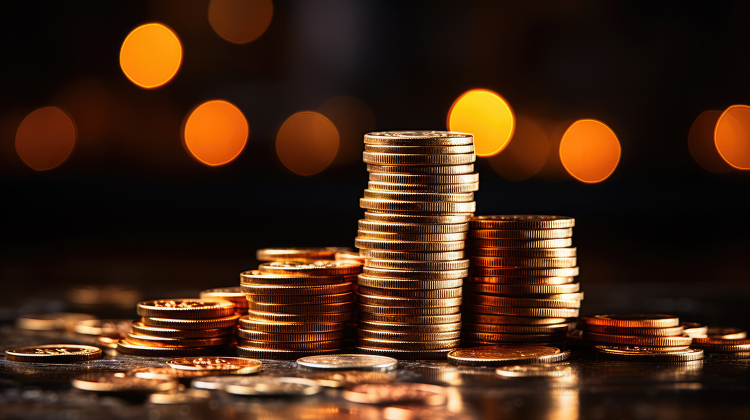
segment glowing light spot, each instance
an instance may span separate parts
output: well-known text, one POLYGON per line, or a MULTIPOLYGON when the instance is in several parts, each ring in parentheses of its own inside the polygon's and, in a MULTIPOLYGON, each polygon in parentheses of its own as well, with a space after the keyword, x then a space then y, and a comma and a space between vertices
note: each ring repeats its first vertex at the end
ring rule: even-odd
POLYGON ((15 138, 15 148, 20 158, 31 168, 38 171, 44 171, 52 169, 63 163, 70 155, 74 147, 77 136, 77 129, 71 117, 58 107, 45 107, 34 111, 24 118, 17 130, 15 138))
POLYGON ((129 33, 123 42, 120 54, 120 65, 124 73, 132 82, 141 87, 149 89, 159 87, 170 81, 176 74, 180 66, 182 58, 182 46, 176 34, 170 28, 158 23, 150 23, 138 27, 129 33))
POLYGON ((750 169, 750 106, 744 105, 733 105, 726 109, 719 118, 716 124, 714 136, 716 147, 720 155, 728 164, 737 169, 746 170, 750 169))
POLYGON ((211 0, 209 5, 208 14, 209 23, 216 33, 227 41, 237 44, 244 44, 252 41, 260 37, 270 25, 273 15, 273 4, 271 0, 211 0))
POLYGON ((488 159, 491 165, 496 172, 505 178, 512 181, 518 181, 529 178, 541 170, 547 160, 551 146, 549 138, 541 126, 529 118, 518 116, 512 140, 502 152, 488 159))
POLYGON ((361 161, 362 143, 362 138, 364 134, 375 130, 375 116, 371 109, 363 102, 355 98, 348 96, 338 96, 329 99, 320 106, 317 111, 324 115, 332 121, 338 130, 340 138, 339 148, 333 164, 361 161))
POLYGON ((621 146, 614 132, 605 124, 596 120, 586 119, 574 122, 564 133, 561 141, 559 150, 561 162, 569 174, 575 178, 585 183, 597 183, 603 181, 611 175, 618 165, 621 153, 621 146))
POLYGON ((714 134, 717 121, 723 112, 716 110, 710 110, 702 113, 697 117, 691 126, 688 136, 688 148, 690 153, 693 158, 701 167, 710 172, 719 174, 731 172, 731 168, 718 152, 714 139, 714 134))
POLYGON ((304 111, 292 115, 284 122, 277 135, 276 142, 276 151, 281 161, 287 168, 300 175, 312 175, 325 169, 335 158, 339 145, 339 134, 334 124, 324 116, 318 113, 310 111, 304 111))
POLYGON ((204 103, 195 108, 188 116, 184 124, 183 135, 184 143, 188 151, 199 161, 210 166, 217 166, 225 164, 235 159, 244 148, 248 138, 249 130, 248 124, 243 113, 234 105, 224 100, 213 100, 204 103))
POLYGON ((447 126, 449 130, 470 133, 474 135, 475 152, 477 156, 485 157, 495 155, 506 147, 513 134, 515 124, 513 112, 508 103, 499 95, 489 90, 475 89, 467 92, 460 96, 453 104, 448 114, 447 126))

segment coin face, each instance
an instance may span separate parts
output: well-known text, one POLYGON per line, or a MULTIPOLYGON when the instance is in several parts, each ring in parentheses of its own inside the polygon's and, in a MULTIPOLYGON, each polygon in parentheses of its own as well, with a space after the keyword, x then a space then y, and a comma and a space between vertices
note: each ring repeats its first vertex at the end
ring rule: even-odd
POLYGON ((66 344, 53 344, 49 345, 32 346, 6 350, 5 355, 6 360, 22 362, 39 363, 74 363, 102 358, 102 351, 98 347, 82 345, 66 344))
POLYGON ((388 384, 364 384, 356 385, 343 392, 342 396, 347 400, 352 402, 368 404, 401 404, 412 403, 428 405, 442 405, 446 403, 447 399, 447 393, 445 388, 435 385, 415 383, 392 383, 388 384))
POLYGON ((393 370, 397 365, 399 360, 389 357, 372 355, 352 354, 339 354, 337 355, 324 355, 304 357, 296 360, 298 365, 310 368, 329 369, 356 369, 379 370, 393 370))
POLYGON ((137 314, 144 317, 162 317, 182 319, 195 319, 216 318, 229 316, 233 314, 235 310, 235 305, 231 302, 219 299, 206 299, 183 298, 179 299, 166 299, 141 302, 137 305, 137 314))
POLYGON ((557 348, 544 346, 487 346, 455 350, 448 354, 448 359, 457 364, 483 365, 518 364, 521 362, 526 364, 533 363, 540 363, 547 356, 553 356, 562 352, 557 348))
POLYGON ((227 376, 217 376, 197 379, 192 382, 193 388, 215 390, 219 389, 231 394, 239 395, 268 396, 307 396, 316 394, 321 392, 322 388, 320 384, 313 380, 303 378, 289 377, 273 377, 269 376, 257 377, 227 376))
POLYGON ((72 386, 78 389, 88 391, 112 393, 129 393, 148 394, 156 392, 163 392, 172 390, 176 388, 178 384, 177 380, 173 378, 158 377, 146 378, 140 377, 120 372, 91 372, 80 376, 72 380, 72 386))
POLYGON ((254 359, 234 357, 212 357, 203 356, 199 357, 192 357, 172 359, 165 362, 173 369, 193 371, 218 371, 235 374, 248 374, 255 373, 261 370, 262 362, 254 359))
POLYGON ((568 366, 563 366, 547 364, 542 365, 524 365, 500 367, 496 369, 496 374, 505 377, 545 377, 549 378, 554 377, 563 377, 572 375, 572 368, 568 366))

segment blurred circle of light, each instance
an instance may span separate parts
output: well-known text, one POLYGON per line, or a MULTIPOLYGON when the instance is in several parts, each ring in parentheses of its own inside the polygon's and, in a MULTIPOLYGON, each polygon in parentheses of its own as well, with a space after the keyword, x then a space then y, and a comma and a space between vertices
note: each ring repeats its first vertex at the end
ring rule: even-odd
POLYGON ((559 149, 561 162, 569 174, 580 181, 587 183, 597 183, 603 181, 611 175, 618 165, 621 153, 621 146, 614 132, 606 125, 599 121, 591 119, 583 119, 575 122, 564 132, 559 149))
POLYGON ((723 112, 716 110, 708 110, 700 114, 695 120, 691 126, 688 136, 688 148, 691 155, 696 162, 704 169, 712 173, 721 174, 730 172, 732 169, 722 157, 717 149, 714 139, 714 134, 717 122, 723 112))
POLYGON ((737 169, 746 170, 750 169, 750 106, 744 105, 733 105, 726 109, 719 118, 716 124, 714 136, 716 147, 720 155, 728 164, 737 169))
POLYGON ((160 23, 150 23, 138 27, 129 33, 123 42, 120 53, 120 65, 125 75, 135 84, 146 89, 151 89, 164 85, 174 77, 180 67, 182 59, 182 46, 178 37, 172 30, 160 23))
POLYGON ((530 118, 518 116, 512 140, 502 152, 487 159, 496 172, 505 178, 512 181, 520 181, 531 177, 541 170, 547 160, 551 146, 549 138, 542 127, 530 118))
POLYGON ((449 112, 447 124, 449 130, 470 133, 474 135, 475 152, 477 156, 484 157, 495 155, 505 148, 512 137, 515 125, 515 119, 511 107, 501 96, 494 92, 482 89, 475 89, 464 93, 453 103, 449 112))
POLYGON ((267 29, 272 21, 273 13, 273 4, 271 0, 211 0, 208 9, 208 17, 210 25, 219 36, 228 41, 237 44, 244 44, 253 41, 261 36, 267 29))
POLYGON ((199 161, 210 166, 218 166, 231 162, 242 152, 248 139, 249 127, 246 119, 242 112, 234 105, 226 101, 220 100, 211 100, 200 105, 190 112, 185 122, 183 132, 184 143, 189 152, 199 161))
POLYGON ((297 174, 306 176, 315 174, 323 170, 331 164, 337 153, 339 145, 339 135, 336 127, 328 118, 316 112, 308 111, 302 111, 294 114, 287 119, 279 130, 276 140, 276 148, 277 154, 284 165, 289 169, 297 174))
POLYGON ((25 164, 37 171, 44 171, 53 169, 62 164, 70 155, 75 145, 77 137, 77 129, 73 120, 66 112, 56 107, 46 107, 35 110, 25 117, 18 127, 15 138, 15 147, 18 154, 25 164))

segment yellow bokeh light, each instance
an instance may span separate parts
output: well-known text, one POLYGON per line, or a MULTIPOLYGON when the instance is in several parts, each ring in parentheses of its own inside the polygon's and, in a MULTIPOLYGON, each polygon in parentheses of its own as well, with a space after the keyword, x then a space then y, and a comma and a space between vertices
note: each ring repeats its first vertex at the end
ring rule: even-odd
POLYGON ((700 114, 694 121, 690 128, 688 135, 688 148, 690 153, 693 158, 701 167, 710 172, 719 174, 731 171, 732 167, 728 165, 720 155, 717 149, 714 139, 714 134, 717 121, 723 112, 716 110, 708 110, 700 114))
POLYGON ((453 104, 448 114, 447 128, 451 131, 466 132, 474 135, 475 152, 477 156, 486 157, 497 154, 507 146, 514 132, 515 120, 511 107, 501 96, 494 92, 482 89, 475 89, 462 94, 453 104))
POLYGON ((189 152, 199 161, 210 166, 218 166, 231 162, 242 152, 248 139, 249 129, 247 121, 244 115, 235 105, 223 100, 213 100, 204 103, 195 108, 188 116, 184 124, 183 135, 184 144, 189 152))
POLYGON ((520 181, 531 177, 541 170, 547 160, 550 149, 550 141, 544 129, 534 120, 518 115, 512 140, 502 152, 488 159, 491 165, 496 172, 505 178, 512 181, 520 181))
POLYGON ((719 118, 716 124, 714 136, 716 148, 721 156, 728 164, 737 169, 746 170, 750 169, 750 106, 744 105, 733 105, 726 109, 719 118))
POLYGON ((68 158, 74 148, 77 136, 77 129, 71 117, 58 107, 45 107, 34 111, 24 118, 17 130, 15 138, 15 148, 20 158, 31 168, 38 171, 45 171, 58 167, 68 158))
POLYGON ((124 73, 132 82, 141 87, 148 89, 156 88, 165 84, 173 78, 179 69, 182 59, 182 47, 177 35, 170 29, 161 23, 150 23, 138 27, 130 32, 123 42, 120 53, 120 65, 124 73))
POLYGON ((339 145, 339 134, 334 124, 326 117, 318 113, 310 111, 304 111, 293 114, 285 121, 277 134, 276 143, 277 154, 282 162, 287 168, 300 175, 312 175, 321 171, 331 164, 337 153, 339 145))
POLYGON ((243 44, 248 43, 260 37, 270 25, 273 15, 273 4, 271 0, 211 0, 208 9, 208 17, 210 25, 219 36, 230 42, 237 44, 243 44))
POLYGON ((597 183, 605 180, 612 174, 618 165, 621 153, 621 146, 614 132, 606 125, 599 121, 591 119, 585 119, 574 122, 564 133, 559 148, 561 162, 569 174, 580 181, 587 183, 597 183))

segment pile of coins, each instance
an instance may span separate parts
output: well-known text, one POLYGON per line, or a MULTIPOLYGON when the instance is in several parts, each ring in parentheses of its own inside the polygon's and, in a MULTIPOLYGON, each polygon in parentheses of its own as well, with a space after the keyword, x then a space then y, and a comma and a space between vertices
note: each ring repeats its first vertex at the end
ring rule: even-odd
POLYGON ((676 316, 661 314, 615 314, 613 315, 598 315, 591 317, 582 317, 579 321, 579 326, 583 332, 582 337, 585 343, 591 346, 600 354, 606 357, 621 360, 673 362, 688 362, 703 359, 703 351, 689 348, 694 339, 684 333, 684 328, 676 316))
POLYGON ((750 340, 748 340, 746 331, 739 328, 705 327, 705 335, 691 335, 693 339, 691 347, 703 350, 713 359, 750 359, 750 340))
POLYGON ((564 346, 566 335, 578 315, 583 296, 579 283, 574 281, 579 272, 576 257, 576 248, 572 247, 572 228, 575 222, 573 218, 558 216, 530 215, 496 215, 492 216, 476 216, 470 222, 468 254, 471 262, 470 275, 464 287, 465 292, 464 319, 462 337, 464 346, 503 344, 564 346))
POLYGON ((464 244, 467 237, 468 223, 475 209, 473 192, 478 190, 478 174, 473 172, 475 158, 472 134, 429 131, 405 132, 372 132, 365 135, 363 159, 369 173, 369 184, 359 205, 366 210, 364 219, 359 221, 355 244, 366 261, 358 282, 358 350, 368 353, 392 355, 396 358, 441 359, 459 345, 463 280, 468 274, 469 261, 464 257, 464 244))
POLYGON ((181 356, 215 354, 226 350, 226 346, 234 339, 234 334, 239 316, 235 311, 235 305, 231 302, 219 299, 201 299, 187 298, 185 299, 169 299, 140 302, 137 306, 137 313, 142 317, 140 321, 133 322, 131 332, 118 342, 117 351, 126 354, 141 356, 181 356))
POLYGON ((293 261, 264 263, 256 270, 241 273, 241 289, 248 301, 248 314, 240 318, 240 327, 238 331, 239 343, 237 350, 238 356, 269 359, 295 359, 303 356, 335 352, 343 349, 346 323, 351 317, 354 304, 354 294, 351 283, 361 271, 361 265, 358 261, 336 261, 299 262, 293 261))

